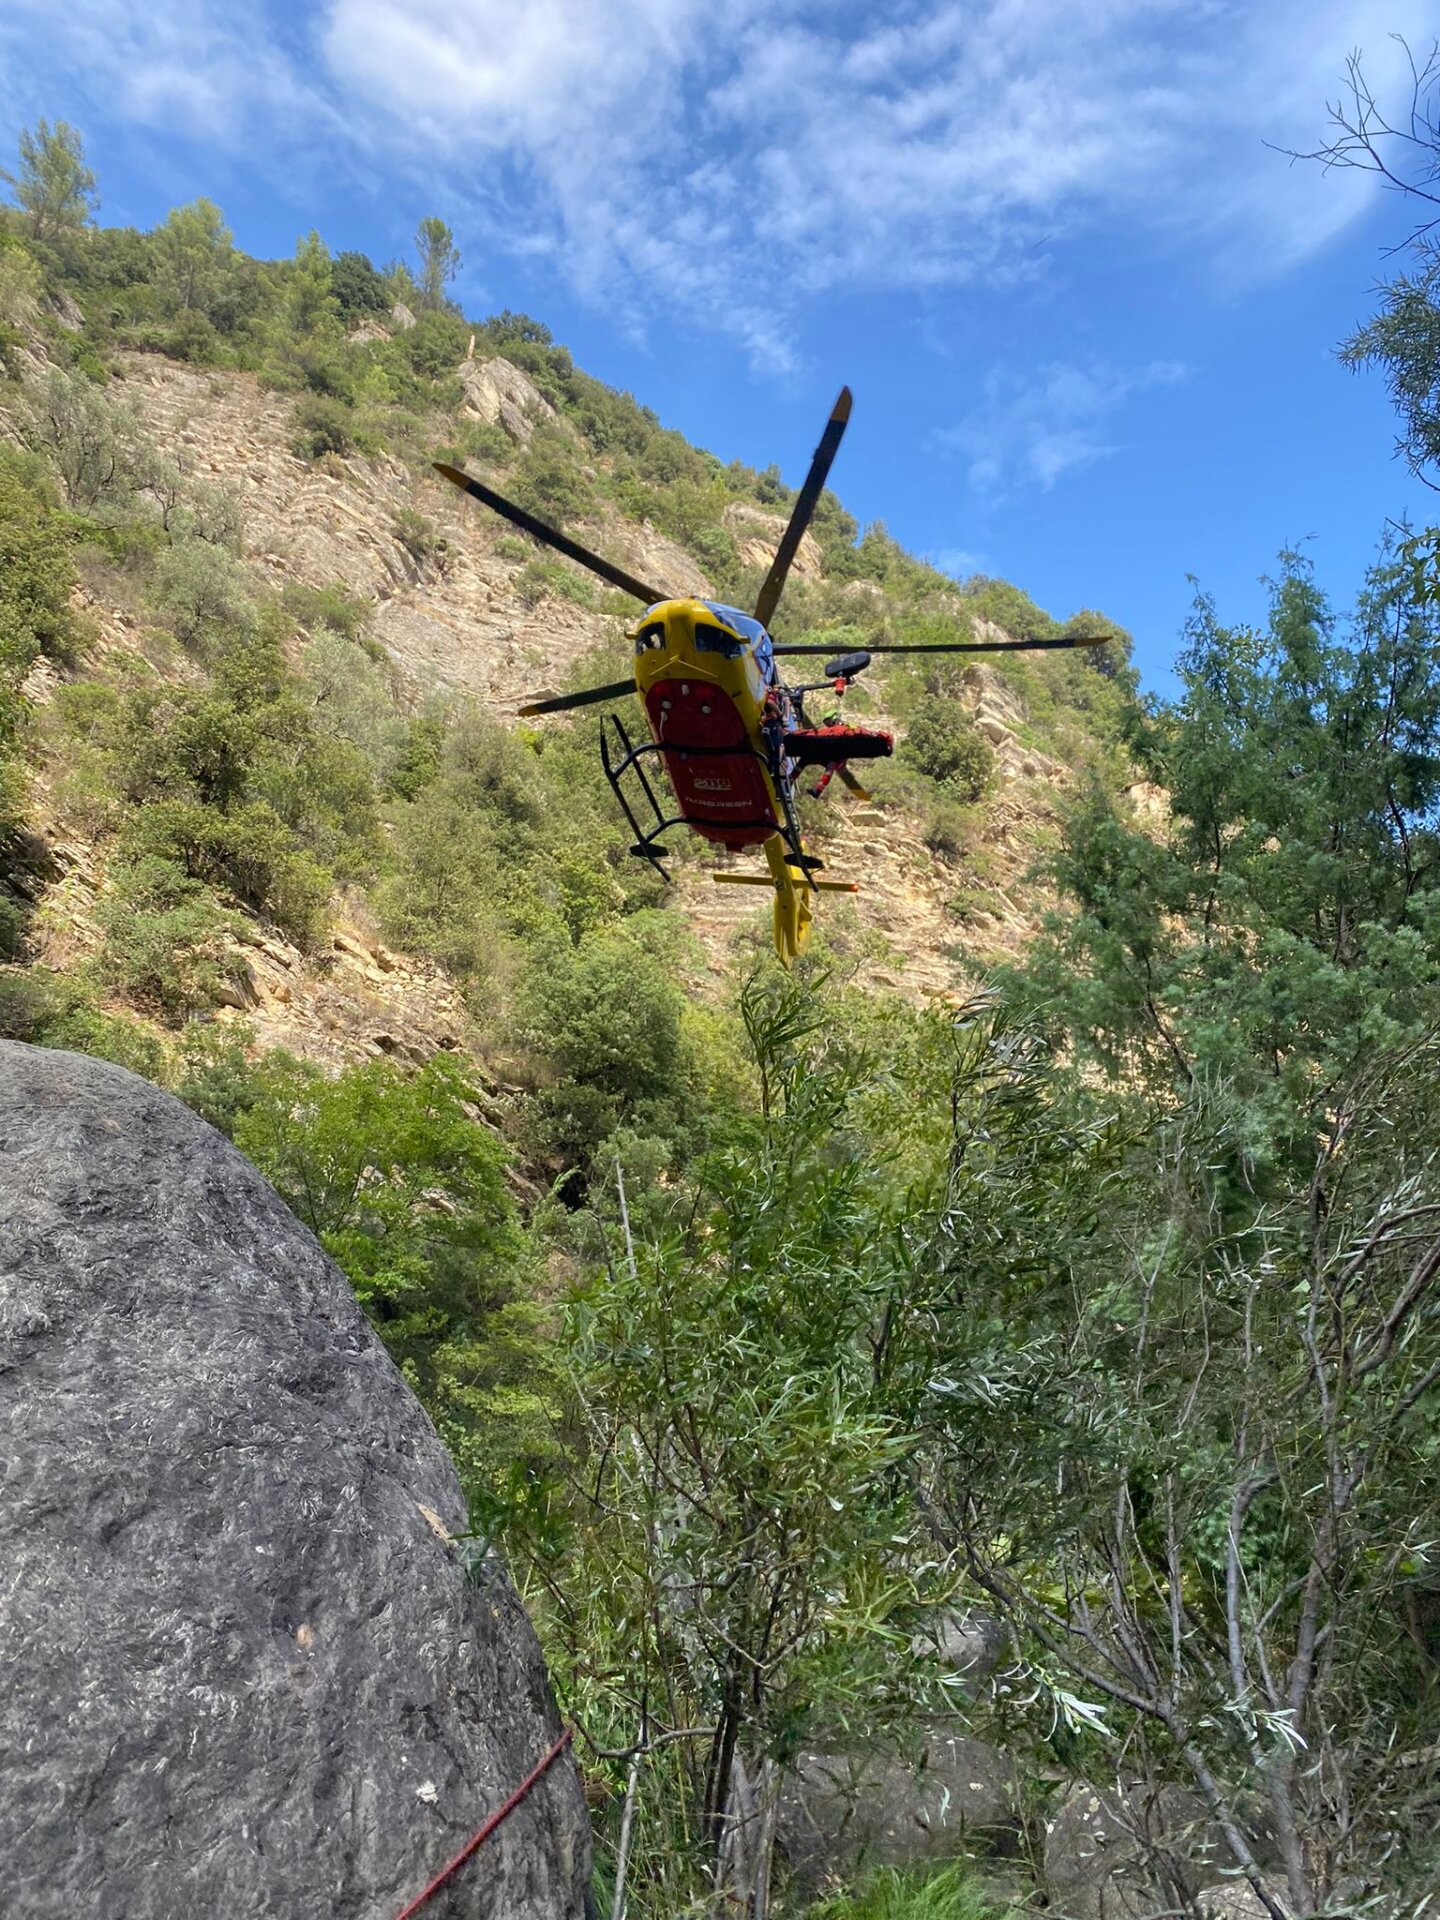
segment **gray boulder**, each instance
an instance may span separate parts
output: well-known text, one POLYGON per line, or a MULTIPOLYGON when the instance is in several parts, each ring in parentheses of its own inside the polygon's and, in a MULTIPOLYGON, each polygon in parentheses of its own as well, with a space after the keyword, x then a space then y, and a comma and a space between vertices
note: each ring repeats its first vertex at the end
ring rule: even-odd
POLYGON ((1236 1866, 1222 1833, 1198 1795, 1172 1784, 1151 1791, 1137 1784, 1104 1788, 1081 1782, 1070 1791, 1047 1826, 1044 1848, 1044 1876, 1051 1909, 1063 1920, 1146 1920, 1158 1911, 1193 1901, 1203 1888, 1226 1885, 1236 1866))
MULTIPOLYGON (((467 1524, 455 1472, 429 1422, 366 1323, 343 1276, 244 1158, 179 1103, 128 1072, 93 1060, 0 1042, 0 1833, 5 1912, 31 1920, 168 1920, 198 1914, 391 1920, 551 1747, 560 1727, 536 1642, 506 1575, 489 1560, 469 1570, 455 1537, 467 1524)), ((424 1920, 579 1920, 588 1868, 587 1819, 576 1771, 567 1754, 426 1911, 424 1920)))
POLYGON ((970 1854, 1013 1854, 1019 1830, 1018 1781, 1013 1762, 996 1748, 942 1724, 928 1729, 912 1750, 884 1749, 853 1755, 802 1753, 782 1788, 777 1834, 791 1877, 799 1886, 813 1891, 847 1883, 864 1870, 937 1864, 970 1854))

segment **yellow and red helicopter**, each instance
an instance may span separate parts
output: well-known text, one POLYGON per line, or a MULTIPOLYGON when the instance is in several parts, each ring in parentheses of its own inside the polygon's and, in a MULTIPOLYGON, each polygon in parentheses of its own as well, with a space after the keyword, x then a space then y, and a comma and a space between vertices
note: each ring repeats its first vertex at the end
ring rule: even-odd
POLYGON ((667 595, 580 545, 457 467, 437 462, 438 473, 516 526, 641 602, 644 612, 628 634, 635 648, 634 678, 523 705, 521 715, 542 715, 639 695, 651 738, 636 742, 617 714, 602 719, 601 754, 604 770, 636 839, 630 850, 666 876, 664 834, 683 826, 726 848, 760 847, 769 870, 762 874, 716 871, 715 882, 774 888, 774 945, 783 964, 790 967, 809 937, 813 899, 820 891, 859 891, 855 883, 817 877, 824 863, 804 850, 795 809, 796 784, 807 766, 821 769, 811 793, 820 793, 835 774, 860 797, 869 797, 849 769, 850 760, 887 757, 894 748, 890 733, 834 724, 813 726, 805 713, 804 695, 825 690, 841 697, 875 653, 981 653, 1063 649, 1104 643, 1106 634, 1029 641, 880 644, 829 659, 816 685, 786 685, 776 664, 779 656, 831 654, 822 644, 777 644, 767 631, 800 543, 815 510, 851 412, 851 391, 844 387, 836 401, 751 616, 723 603, 667 595), (667 813, 646 766, 656 760, 663 766, 677 811, 667 813))

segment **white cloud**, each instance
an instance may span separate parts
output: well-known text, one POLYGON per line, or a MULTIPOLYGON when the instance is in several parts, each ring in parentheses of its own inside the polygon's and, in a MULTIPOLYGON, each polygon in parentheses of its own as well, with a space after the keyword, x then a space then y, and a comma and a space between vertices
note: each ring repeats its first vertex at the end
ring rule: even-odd
POLYGON ((1035 370, 995 369, 984 381, 981 404, 958 426, 939 430, 932 437, 939 450, 964 457, 971 488, 994 502, 1031 485, 1047 492, 1066 476, 1086 468, 1122 450, 1114 437, 1115 419, 1131 396, 1185 379, 1187 369, 1173 362, 1157 361, 1129 370, 1096 359, 1083 364, 1054 362, 1035 370))
POLYGON ((983 552, 959 547, 950 547, 941 550, 932 557, 933 564, 942 571, 958 579, 963 580, 977 573, 985 572, 989 564, 988 558, 983 552))
MULTIPOLYGON (((1426 37, 1431 0, 897 0, 882 20, 857 0, 340 0, 297 16, 271 0, 74 0, 61 12, 43 0, 8 0, 0 46, 89 90, 98 110, 243 152, 288 172, 298 161, 426 183, 461 235, 552 252, 587 294, 621 304, 637 327, 660 306, 739 333, 758 359, 785 364, 788 313, 797 295, 998 283, 1034 273, 1050 240, 1124 233, 1127 245, 1189 250, 1227 275, 1262 276, 1306 256, 1355 216, 1372 183, 1287 166, 1262 143, 1315 145, 1347 51, 1360 44, 1382 88, 1402 58, 1390 34, 1426 37)), ((1087 456, 1062 437, 1048 456, 1057 475, 1087 456)))

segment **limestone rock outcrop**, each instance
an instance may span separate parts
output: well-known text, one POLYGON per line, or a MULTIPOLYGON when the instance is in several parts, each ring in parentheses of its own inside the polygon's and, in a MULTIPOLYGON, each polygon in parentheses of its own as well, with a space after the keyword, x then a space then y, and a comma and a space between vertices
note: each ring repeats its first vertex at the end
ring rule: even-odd
MULTIPOLYGON (((491 1557, 466 1554, 466 1518, 455 1473, 432 1427, 364 1319, 343 1276, 244 1158, 176 1101, 120 1067, 0 1042, 0 1837, 5 1909, 33 1920, 173 1920, 179 1915, 264 1913, 278 1920, 385 1920, 411 1899, 545 1753, 560 1730, 537 1645, 507 1576, 491 1557)), ((580 1920, 588 1865, 587 1821, 576 1770, 565 1755, 426 1913, 446 1920, 580 1920)))
POLYGON ((486 361, 466 360, 457 371, 465 394, 464 409, 491 426, 498 426, 517 445, 527 445, 537 426, 558 420, 555 409, 523 371, 505 359, 497 358, 486 361))
MULTIPOLYGON (((734 539, 740 560, 744 566, 769 568, 785 530, 787 519, 786 513, 771 513, 746 501, 732 501, 725 509, 724 520, 734 539)), ((801 538, 791 569, 793 576, 799 579, 817 579, 823 574, 823 560, 819 546, 812 534, 807 531, 801 538)))

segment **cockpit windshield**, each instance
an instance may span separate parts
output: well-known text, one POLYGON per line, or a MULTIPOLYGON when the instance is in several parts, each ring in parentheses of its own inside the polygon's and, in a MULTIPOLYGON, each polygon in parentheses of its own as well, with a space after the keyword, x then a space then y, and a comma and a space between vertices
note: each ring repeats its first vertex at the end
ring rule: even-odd
POLYGON ((696 620, 693 627, 695 645, 698 651, 719 653, 728 658, 738 658, 744 650, 744 644, 741 639, 717 626, 696 620))

